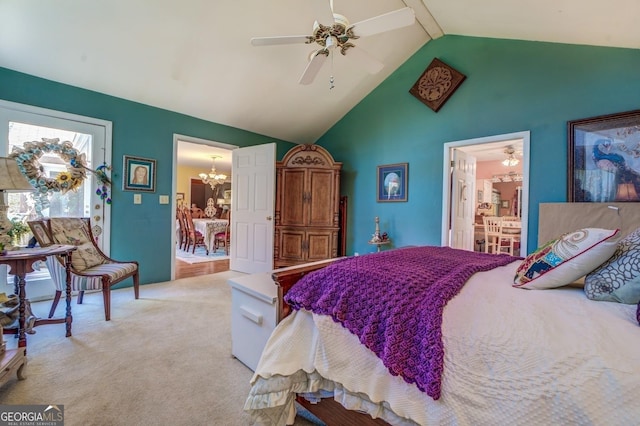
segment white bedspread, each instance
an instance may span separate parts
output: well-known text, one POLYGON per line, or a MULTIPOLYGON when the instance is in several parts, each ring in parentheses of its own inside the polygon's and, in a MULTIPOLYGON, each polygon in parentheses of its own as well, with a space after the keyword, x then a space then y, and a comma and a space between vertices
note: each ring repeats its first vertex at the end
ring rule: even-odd
POLYGON ((291 424, 295 415, 293 392, 315 391, 320 389, 335 390, 335 398, 349 408, 358 408, 393 424, 450 425, 507 424, 537 425, 562 424, 624 425, 640 424, 640 329, 635 318, 635 306, 588 300, 580 287, 537 291, 512 288, 511 283, 518 261, 509 265, 474 275, 460 293, 446 306, 443 322, 445 354, 441 399, 435 401, 397 376, 391 376, 378 358, 358 342, 356 337, 328 318, 301 310, 288 317, 276 328, 267 345, 251 382, 253 386, 245 406, 251 412, 257 424, 291 424))

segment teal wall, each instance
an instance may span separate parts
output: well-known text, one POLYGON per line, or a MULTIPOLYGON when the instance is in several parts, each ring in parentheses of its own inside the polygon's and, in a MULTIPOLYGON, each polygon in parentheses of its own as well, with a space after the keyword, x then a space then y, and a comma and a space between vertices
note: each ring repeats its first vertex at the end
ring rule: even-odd
MULTIPOLYGON (((529 130, 531 134, 530 181, 529 252, 534 248, 537 239, 538 203, 566 201, 567 138, 566 121, 640 108, 640 50, 607 48, 454 36, 445 36, 424 46, 353 109, 317 142, 332 153, 336 160, 344 162, 341 193, 349 196, 348 229, 348 253, 372 251, 367 243, 374 229, 374 216, 380 216, 382 229, 390 234, 396 246, 440 243, 443 144, 447 142, 529 130), (435 113, 407 92, 435 56, 465 74, 467 78, 439 112, 435 113), (379 203, 375 201, 376 165, 409 162, 408 203, 379 203)), ((273 142, 272 138, 0 68, 0 99, 108 120, 113 123, 113 159, 112 256, 121 259, 138 259, 141 264, 141 283, 164 281, 170 279, 170 205, 158 205, 158 194, 171 194, 172 144, 175 133, 242 146, 273 142), (157 187, 155 194, 143 194, 143 205, 132 205, 132 192, 122 192, 121 159, 124 154, 158 159, 157 187)), ((277 140, 279 159, 294 145, 277 140)))
POLYGON ((539 203, 567 201, 567 121, 600 115, 640 109, 640 50, 595 47, 456 36, 445 36, 424 46, 316 142, 328 149, 337 161, 343 161, 342 194, 349 196, 348 229, 348 253, 373 251, 367 243, 374 230, 374 217, 379 215, 382 230, 388 232, 396 246, 416 244, 440 244, 442 204, 443 143, 529 130, 531 137, 530 165, 529 230, 528 251, 536 249, 539 203), (437 114, 407 92, 430 62, 437 57, 468 77, 437 114), (376 203, 376 170, 377 165, 409 162, 408 203, 376 203))
MULTIPOLYGON (((174 133, 236 145, 241 147, 273 142, 277 142, 277 158, 281 158, 294 144, 253 133, 106 95, 38 78, 0 67, 0 99, 111 121, 113 125, 113 142, 112 153, 113 163, 111 256, 118 260, 138 260, 140 264, 140 279, 143 284, 170 280, 171 233, 170 229, 173 216, 170 205, 159 205, 157 195, 164 194, 171 195, 173 140, 174 133), (123 154, 157 159, 157 180, 155 193, 142 193, 143 204, 133 205, 133 192, 122 192, 122 158, 123 154)), ((130 286, 131 282, 125 281, 121 286, 130 286)))

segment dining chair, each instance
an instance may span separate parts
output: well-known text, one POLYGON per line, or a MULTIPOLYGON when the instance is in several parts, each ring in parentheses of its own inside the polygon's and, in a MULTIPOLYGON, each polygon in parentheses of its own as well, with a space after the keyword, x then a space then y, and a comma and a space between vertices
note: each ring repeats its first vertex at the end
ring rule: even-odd
POLYGON ((509 233, 509 231, 505 232, 508 227, 504 226, 504 220, 502 217, 492 216, 483 216, 483 220, 486 244, 485 245, 485 252, 488 253, 498 254, 504 252, 513 255, 517 247, 519 250, 519 243, 520 233, 509 233))
MULTIPOLYGON (((84 291, 101 290, 103 295, 105 318, 106 322, 110 320, 111 297, 111 287, 130 277, 133 279, 134 295, 135 299, 139 299, 139 267, 137 261, 117 261, 105 255, 96 243, 92 232, 89 218, 58 217, 28 222, 39 245, 43 247, 52 244, 65 244, 77 246, 77 250, 72 253, 70 270, 71 274, 71 291, 78 292, 77 303, 82 304, 84 291), (46 235, 36 232, 36 224, 38 229, 46 229, 46 235)), ((66 291, 66 272, 63 260, 56 256, 48 256, 46 262, 56 288, 53 302, 49 314, 49 319, 53 316, 63 291, 66 291)))
POLYGON ((189 251, 189 248, 192 247, 192 253, 195 253, 196 246, 201 246, 205 248, 207 256, 209 254, 209 250, 205 242, 204 235, 200 231, 196 230, 194 225, 193 218, 189 209, 185 209, 184 213, 188 235, 187 245, 185 251, 189 251))
POLYGON ((186 219, 186 212, 189 211, 187 208, 180 208, 178 211, 178 221, 180 229, 180 243, 179 248, 186 251, 187 249, 187 245, 189 241, 189 231, 186 219))
POLYGON ((231 223, 231 216, 230 211, 227 216, 227 223, 224 231, 216 233, 214 237, 214 250, 216 251, 222 246, 224 246, 226 255, 229 255, 230 240, 231 236, 231 231, 230 227, 231 223))
POLYGON ((507 240, 509 245, 509 254, 514 255, 519 255, 520 250, 521 232, 521 218, 514 216, 502 216, 502 236, 503 240, 507 240))

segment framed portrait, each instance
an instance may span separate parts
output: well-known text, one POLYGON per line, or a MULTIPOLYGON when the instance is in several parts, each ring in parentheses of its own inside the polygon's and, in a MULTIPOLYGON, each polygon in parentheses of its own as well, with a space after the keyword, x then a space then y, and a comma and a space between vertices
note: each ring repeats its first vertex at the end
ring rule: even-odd
POLYGON ((155 192, 156 172, 156 160, 130 156, 125 155, 123 158, 123 190, 128 191, 138 191, 155 192))
POLYGON ((226 205, 231 203, 231 190, 225 190, 223 194, 224 200, 226 205))
POLYGON ((45 247, 53 244, 53 241, 49 238, 49 234, 43 221, 38 220, 36 221, 29 221, 28 224, 36 240, 41 247, 45 247))
POLYGON ((408 184, 408 163, 397 163, 399 164, 382 165, 377 167, 377 202, 407 202, 408 184))
POLYGON ((626 112, 568 121, 568 202, 638 202, 640 191, 640 110, 626 112))

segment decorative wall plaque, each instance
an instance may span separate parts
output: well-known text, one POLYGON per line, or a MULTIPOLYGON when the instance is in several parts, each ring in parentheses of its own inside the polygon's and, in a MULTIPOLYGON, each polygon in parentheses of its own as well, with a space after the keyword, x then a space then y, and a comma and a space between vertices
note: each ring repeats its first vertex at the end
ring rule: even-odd
POLYGON ((437 112, 464 80, 467 77, 438 59, 434 58, 427 68, 409 91, 409 92, 434 111, 437 112))

